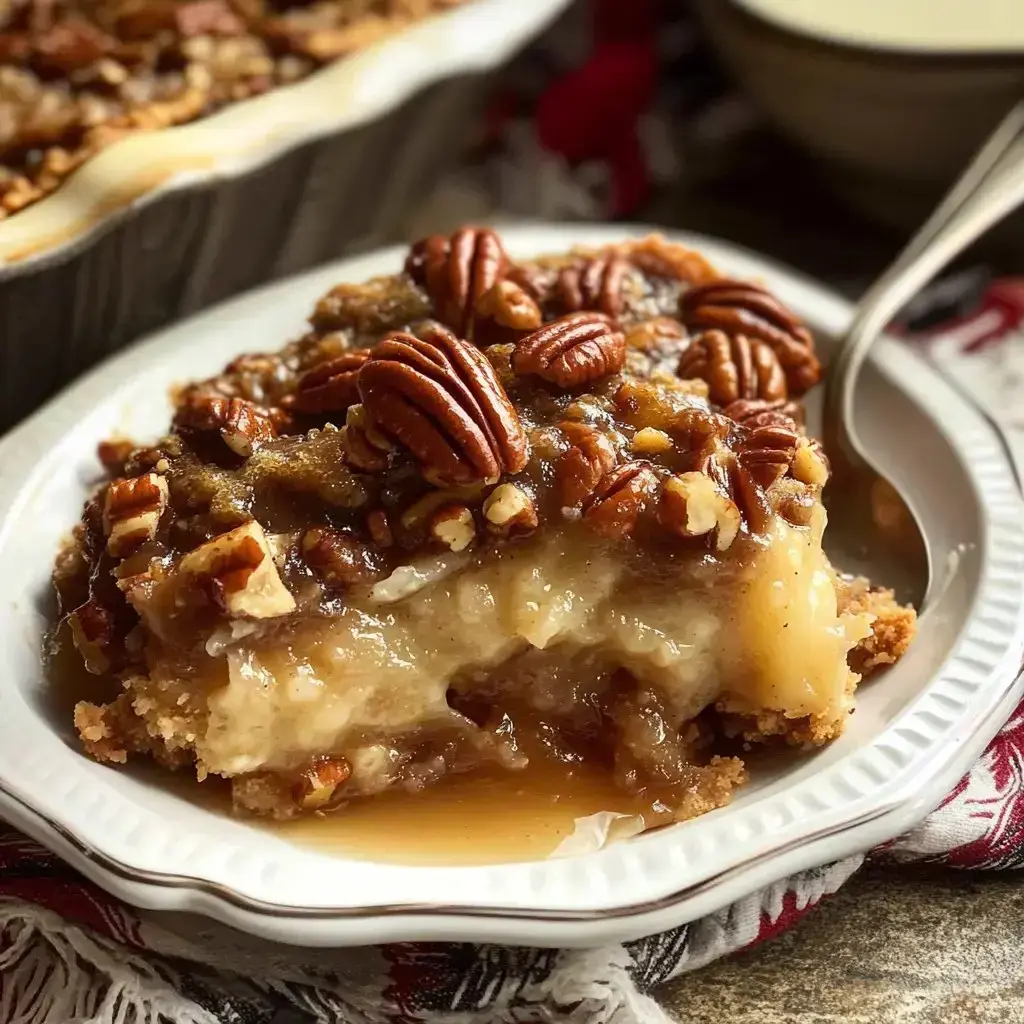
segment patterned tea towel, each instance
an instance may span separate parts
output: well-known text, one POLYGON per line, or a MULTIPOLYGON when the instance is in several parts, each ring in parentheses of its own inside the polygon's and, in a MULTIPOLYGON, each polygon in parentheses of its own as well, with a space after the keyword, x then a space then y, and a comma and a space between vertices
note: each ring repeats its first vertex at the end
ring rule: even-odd
MULTIPOLYGON (((164 1024, 298 1024, 309 1021, 339 1024, 415 1024, 420 1021, 472 1024, 540 1020, 592 1024, 662 1024, 669 1019, 647 992, 668 979, 769 938, 792 926, 856 872, 866 859, 930 863, 970 869, 1005 869, 1024 865, 1024 701, 972 769, 922 825, 878 850, 800 873, 693 923, 637 942, 582 951, 557 951, 448 943, 398 944, 352 950, 297 950, 260 943, 199 920, 141 914, 111 898, 33 842, 0 825, 0 1023, 5 1024, 164 1024)), ((997 414, 1019 415, 1024 406, 1024 281, 1002 280, 988 287, 977 310, 946 327, 916 334, 908 343, 925 345, 939 364, 997 414)), ((1024 423, 1008 421, 1019 452, 1024 452, 1024 423)))

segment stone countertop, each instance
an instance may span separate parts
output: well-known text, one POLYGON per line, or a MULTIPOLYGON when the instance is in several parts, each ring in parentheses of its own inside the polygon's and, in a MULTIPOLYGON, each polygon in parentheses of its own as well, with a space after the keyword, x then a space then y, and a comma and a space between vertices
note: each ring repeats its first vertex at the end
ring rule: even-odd
POLYGON ((1024 881, 1018 873, 976 874, 915 867, 891 869, 865 868, 793 929, 752 950, 720 961, 668 984, 655 994, 678 1024, 962 1024, 1019 1024, 1024 1021, 1024 881))

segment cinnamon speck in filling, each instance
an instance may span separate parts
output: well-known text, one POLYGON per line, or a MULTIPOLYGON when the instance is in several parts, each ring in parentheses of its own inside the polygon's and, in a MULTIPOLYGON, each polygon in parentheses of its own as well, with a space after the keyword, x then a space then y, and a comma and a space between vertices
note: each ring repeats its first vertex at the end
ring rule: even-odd
POLYGON ((518 772, 532 762, 597 765, 643 807, 646 825, 690 817, 725 804, 747 775, 742 757, 752 744, 820 745, 841 734, 861 677, 900 658, 913 637, 916 616, 885 590, 837 575, 821 551, 828 459, 803 427, 802 393, 821 376, 812 335, 798 317, 762 288, 722 278, 698 254, 656 237, 517 263, 489 229, 466 228, 414 244, 402 272, 361 285, 340 284, 317 303, 307 332, 276 353, 240 356, 217 377, 179 389, 170 433, 146 448, 110 441, 98 453, 109 477, 91 498, 54 571, 64 630, 88 671, 120 688, 120 697, 78 704, 74 720, 86 752, 115 764, 136 755, 230 780, 236 812, 274 817, 341 812, 350 801, 390 790, 417 792, 457 772, 518 772))

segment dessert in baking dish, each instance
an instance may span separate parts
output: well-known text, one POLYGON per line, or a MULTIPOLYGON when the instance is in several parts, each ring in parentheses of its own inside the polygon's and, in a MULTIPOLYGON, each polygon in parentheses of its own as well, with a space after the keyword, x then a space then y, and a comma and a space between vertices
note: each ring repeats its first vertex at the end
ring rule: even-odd
POLYGON ((318 302, 307 333, 275 353, 242 355, 215 378, 179 390, 170 434, 148 448, 110 442, 99 452, 110 477, 95 493, 53 573, 69 635, 89 671, 119 683, 119 696, 78 705, 74 719, 86 752, 104 762, 146 754, 168 767, 227 777, 237 812, 278 817, 341 811, 351 801, 395 788, 416 792, 458 772, 519 770, 537 758, 557 766, 600 765, 647 808, 646 824, 690 817, 724 804, 746 775, 741 753, 757 742, 821 745, 842 732, 859 678, 904 653, 916 620, 888 591, 838 576, 821 550, 828 457, 802 427, 801 396, 821 375, 811 332, 764 287, 722 278, 696 253, 655 238, 531 261, 513 261, 491 230, 466 228, 414 244, 400 273, 363 284, 340 284, 318 302))
POLYGON ((283 0, 5 0, 0 5, 0 221, 55 190, 65 178, 96 153, 129 134, 157 130, 196 120, 221 108, 304 78, 321 67, 358 51, 428 15, 457 6, 465 0, 318 0, 312 3, 283 0))

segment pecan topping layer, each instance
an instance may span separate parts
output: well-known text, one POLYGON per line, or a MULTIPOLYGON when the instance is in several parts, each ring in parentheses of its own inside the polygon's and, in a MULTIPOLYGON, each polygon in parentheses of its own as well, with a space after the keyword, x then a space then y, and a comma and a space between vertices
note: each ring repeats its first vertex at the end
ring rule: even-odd
POLYGON ((677 371, 681 378, 700 378, 708 384, 710 400, 723 407, 741 399, 758 399, 774 401, 788 397, 786 379, 780 361, 774 350, 765 342, 738 334, 728 335, 718 330, 711 330, 697 337, 681 356, 677 371))
POLYGON ((615 318, 621 314, 623 305, 622 294, 623 283, 629 270, 629 263, 619 256, 602 256, 587 259, 561 269, 555 283, 555 294, 559 306, 567 312, 594 310, 615 318))
POLYGON ((566 389, 575 388, 618 372, 624 365, 626 348, 623 334, 608 317, 602 314, 585 312, 567 315, 544 326, 517 342, 513 358, 513 367, 518 374, 533 374, 566 389))
POLYGON ((584 521, 597 532, 612 539, 621 539, 629 536, 633 533, 640 515, 649 501, 658 481, 649 463, 642 461, 632 461, 621 465, 607 473, 597 486, 592 496, 584 505, 584 521))
POLYGON ((358 385, 364 408, 378 430, 408 449, 420 464, 424 476, 438 487, 497 481, 503 472, 517 473, 527 464, 528 441, 516 410, 498 380, 490 363, 476 348, 441 327, 427 328, 423 338, 397 332, 379 344, 359 373, 358 385))
POLYGON ((477 305, 483 295, 499 281, 507 270, 509 261, 499 237, 492 229, 464 227, 447 239, 440 235, 429 236, 414 245, 406 262, 406 273, 426 290, 433 302, 436 316, 460 336, 472 337, 477 305))
POLYGON ((821 366, 815 354, 812 336, 795 315, 767 290, 755 284, 727 279, 719 279, 684 292, 680 300, 680 315, 687 327, 694 331, 720 330, 730 335, 740 334, 767 343, 775 352, 784 370, 790 391, 795 394, 801 394, 817 383, 821 375, 821 366))
POLYGON ((359 370, 371 355, 367 348, 344 353, 306 372, 299 380, 296 391, 285 398, 282 404, 299 412, 313 414, 343 412, 360 400, 356 381, 359 370))

